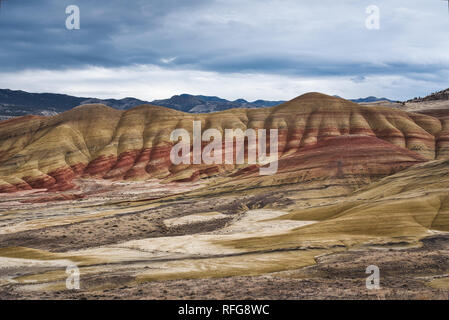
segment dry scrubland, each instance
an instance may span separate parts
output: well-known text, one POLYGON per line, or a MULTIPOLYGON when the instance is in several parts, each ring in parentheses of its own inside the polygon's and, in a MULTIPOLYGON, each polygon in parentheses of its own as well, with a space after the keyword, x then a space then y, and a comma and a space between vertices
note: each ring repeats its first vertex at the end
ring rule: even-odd
POLYGON ((449 220, 449 154, 448 117, 442 104, 439 108, 414 107, 413 112, 401 110, 408 106, 362 106, 343 100, 319 94, 308 94, 274 108, 229 111, 204 115, 187 114, 159 107, 143 106, 124 112, 101 106, 85 106, 50 118, 30 117, 0 122, 0 263, 0 297, 10 299, 33 298, 234 298, 312 299, 317 298, 411 299, 448 298, 449 220), (201 120, 204 128, 278 128, 280 132, 279 172, 273 176, 259 176, 257 167, 213 165, 172 166, 167 157, 170 147, 168 136, 174 128, 192 128, 192 120, 201 120), (373 263, 381 268, 381 290, 372 292, 365 289, 366 267, 373 263), (77 264, 81 272, 81 291, 70 291, 65 288, 67 264, 77 264))

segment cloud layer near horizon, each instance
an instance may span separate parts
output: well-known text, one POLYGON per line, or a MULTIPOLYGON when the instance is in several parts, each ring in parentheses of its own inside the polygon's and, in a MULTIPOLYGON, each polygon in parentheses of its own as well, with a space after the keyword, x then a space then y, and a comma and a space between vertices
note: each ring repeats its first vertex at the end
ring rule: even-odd
POLYGON ((216 95, 228 98, 242 98, 288 99, 308 91, 322 91, 329 94, 338 94, 348 98, 373 95, 404 99, 449 87, 449 18, 444 1, 401 0, 389 1, 343 0, 339 1, 253 0, 146 0, 111 0, 107 2, 96 0, 44 0, 38 1, 8 0, 3 3, 0 13, 0 87, 43 92, 48 91, 104 97, 134 96, 142 99, 165 98, 169 95, 183 92, 216 95), (79 5, 81 12, 81 30, 65 30, 65 7, 74 4, 79 5), (366 7, 373 3, 381 8, 381 29, 376 31, 365 29, 366 7))

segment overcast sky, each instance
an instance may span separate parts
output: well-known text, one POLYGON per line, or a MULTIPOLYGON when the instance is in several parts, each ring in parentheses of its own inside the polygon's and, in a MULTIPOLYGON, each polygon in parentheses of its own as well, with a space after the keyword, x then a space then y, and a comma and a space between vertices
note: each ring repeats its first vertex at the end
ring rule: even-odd
POLYGON ((35 92, 53 92, 84 96, 121 98, 131 96, 146 100, 165 98, 182 93, 214 95, 230 99, 290 99, 306 92, 315 91, 351 98, 373 95, 397 99, 407 99, 449 87, 449 23, 448 4, 440 0, 163 0, 2 0, 0 12, 0 88, 18 89, 35 92), (370 4, 380 7, 380 30, 370 30, 365 27, 366 9, 370 4), (77 5, 80 9, 80 30, 67 30, 65 24, 67 16, 65 10, 68 5, 77 5))

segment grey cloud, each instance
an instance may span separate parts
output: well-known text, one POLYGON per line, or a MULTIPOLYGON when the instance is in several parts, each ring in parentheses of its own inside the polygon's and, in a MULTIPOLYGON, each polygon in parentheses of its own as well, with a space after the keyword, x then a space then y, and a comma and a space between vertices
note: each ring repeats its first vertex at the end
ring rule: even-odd
POLYGON ((417 0, 377 1, 381 11, 381 30, 369 31, 364 26, 366 6, 372 1, 343 0, 338 2, 325 0, 319 2, 287 0, 258 1, 184 0, 111 0, 107 2, 96 0, 9 0, 4 2, 0 14, 0 71, 17 71, 27 69, 65 69, 89 66, 117 67, 138 64, 152 64, 174 69, 193 69, 224 73, 243 72, 277 74, 307 77, 346 76, 357 80, 372 75, 398 75, 414 78, 422 77, 431 81, 443 81, 449 69, 449 34, 449 20, 441 2, 429 3, 417 0), (65 29, 65 6, 77 4, 81 10, 81 30, 71 31, 65 29))

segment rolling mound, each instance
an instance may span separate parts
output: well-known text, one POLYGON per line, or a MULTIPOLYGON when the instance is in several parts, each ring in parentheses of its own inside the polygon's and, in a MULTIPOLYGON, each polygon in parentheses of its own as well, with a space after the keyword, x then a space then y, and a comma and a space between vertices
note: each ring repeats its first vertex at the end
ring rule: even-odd
POLYGON ((433 93, 423 98, 416 98, 408 101, 411 102, 417 102, 434 101, 449 100, 449 88, 447 89, 436 92, 433 93))
MULTIPOLYGON (((346 135, 331 137, 321 140, 315 144, 301 148, 296 152, 279 160, 278 169, 278 175, 282 174, 300 177, 302 181, 333 177, 340 178, 349 175, 353 177, 357 176, 374 178, 386 176, 415 164, 425 162, 428 160, 423 156, 407 149, 396 146, 376 137, 360 135, 346 135)), ((245 169, 234 175, 240 178, 251 177, 256 177, 260 173, 253 166, 251 170, 245 169)))
POLYGON ((173 144, 170 140, 170 134, 174 129, 183 128, 192 133, 192 121, 201 121, 203 131, 213 127, 223 133, 225 129, 279 129, 279 138, 280 174, 298 180, 322 177, 331 173, 338 177, 344 173, 380 176, 387 175, 424 161, 449 158, 449 134, 446 122, 430 115, 417 114, 381 107, 364 107, 346 100, 317 93, 309 93, 275 107, 260 109, 235 109, 209 114, 189 114, 162 107, 143 105, 127 111, 120 111, 101 105, 85 105, 52 117, 26 117, 0 122, 0 192, 12 192, 31 189, 45 189, 51 191, 69 190, 76 187, 76 178, 91 177, 116 180, 144 180, 153 178, 174 181, 191 181, 210 176, 247 176, 255 168, 230 165, 172 165, 169 156, 173 144))
POLYGON ((321 205, 306 209, 291 210, 291 213, 280 218, 284 220, 311 221, 318 221, 318 223, 296 229, 284 234, 270 237, 256 237, 239 241, 225 242, 229 246, 251 250, 263 250, 268 246, 271 250, 276 249, 303 246, 323 246, 330 247, 338 245, 351 246, 359 244, 411 243, 434 234, 449 232, 449 160, 425 163, 384 178, 331 205, 321 205))

